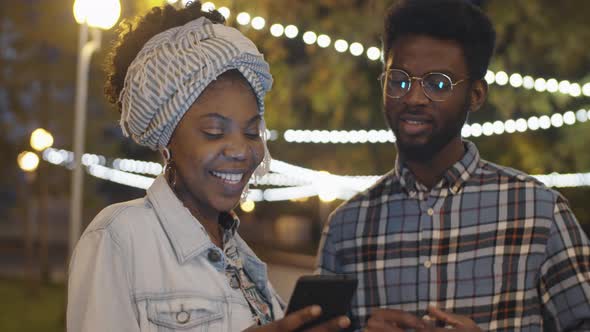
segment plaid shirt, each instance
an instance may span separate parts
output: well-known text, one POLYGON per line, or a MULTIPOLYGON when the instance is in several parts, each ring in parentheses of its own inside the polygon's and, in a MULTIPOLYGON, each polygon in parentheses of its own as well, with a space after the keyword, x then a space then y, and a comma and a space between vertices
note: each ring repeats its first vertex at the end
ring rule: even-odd
POLYGON ((349 200, 332 213, 323 231, 317 270, 323 274, 352 274, 358 278, 358 288, 352 303, 352 326, 358 331, 374 309, 386 307, 404 310, 421 317, 426 314, 427 305, 434 305, 444 310, 471 317, 484 331, 525 331, 590 330, 590 244, 564 198, 535 179, 520 172, 481 160, 474 143, 466 142, 467 154, 446 172, 440 182, 430 190, 416 180, 412 173, 397 160, 395 168, 370 188, 349 200))

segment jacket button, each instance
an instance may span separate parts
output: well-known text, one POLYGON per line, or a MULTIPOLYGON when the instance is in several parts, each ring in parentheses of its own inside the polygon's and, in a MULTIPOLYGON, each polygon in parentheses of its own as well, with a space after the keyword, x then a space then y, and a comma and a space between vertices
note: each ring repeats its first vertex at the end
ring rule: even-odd
POLYGON ((183 324, 187 323, 190 319, 190 314, 187 312, 183 310, 183 311, 177 313, 176 318, 178 323, 183 324))
POLYGON ((213 263, 216 263, 220 261, 221 259, 221 255, 217 250, 213 249, 209 250, 209 251, 207 256, 209 261, 213 263))

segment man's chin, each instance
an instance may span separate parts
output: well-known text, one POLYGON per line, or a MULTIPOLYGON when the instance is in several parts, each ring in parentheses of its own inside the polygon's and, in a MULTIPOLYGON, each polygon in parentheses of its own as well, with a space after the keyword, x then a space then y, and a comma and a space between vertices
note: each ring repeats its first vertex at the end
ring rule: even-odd
POLYGON ((420 143, 413 143, 397 142, 396 147, 397 145, 398 152, 402 155, 404 160, 423 162, 431 160, 440 150, 442 148, 431 142, 419 144, 420 143))

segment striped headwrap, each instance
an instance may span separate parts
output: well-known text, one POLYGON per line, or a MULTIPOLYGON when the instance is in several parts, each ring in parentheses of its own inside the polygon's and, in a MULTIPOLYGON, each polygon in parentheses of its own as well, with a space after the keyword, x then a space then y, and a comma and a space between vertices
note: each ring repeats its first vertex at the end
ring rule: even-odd
MULTIPOLYGON (((131 136, 134 141, 155 150, 161 149, 167 146, 174 130, 186 112, 208 85, 224 72, 233 69, 239 70, 249 83, 256 95, 260 114, 264 114, 264 96, 273 84, 268 65, 254 44, 236 29, 219 24, 214 24, 205 17, 201 17, 182 26, 175 27, 157 34, 146 43, 128 68, 123 88, 119 97, 122 109, 120 124, 125 136, 131 136)), ((261 134, 265 145, 265 154, 263 162, 255 174, 260 176, 268 170, 270 158, 266 144, 266 127, 262 120, 261 134)))

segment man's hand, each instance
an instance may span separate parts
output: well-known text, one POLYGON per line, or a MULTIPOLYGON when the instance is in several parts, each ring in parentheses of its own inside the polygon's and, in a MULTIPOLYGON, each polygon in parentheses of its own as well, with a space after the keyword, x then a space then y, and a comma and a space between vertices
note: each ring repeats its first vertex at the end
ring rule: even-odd
POLYGON ((423 320, 411 314, 401 310, 391 309, 379 309, 374 311, 367 323, 365 332, 402 332, 408 329, 413 329, 419 332, 446 332, 450 331, 465 332, 482 332, 474 321, 467 317, 446 312, 434 307, 428 307, 429 315, 432 319, 444 322, 447 326, 443 328, 438 328, 429 320, 423 320))
POLYGON ((481 332, 481 330, 473 320, 466 316, 458 315, 444 311, 435 307, 431 306, 428 308, 429 316, 435 320, 442 321, 445 323, 446 327, 442 328, 432 328, 421 331, 429 331, 439 332, 447 331, 470 332, 481 332))
MULTIPOLYGON (((287 332, 294 331, 306 323, 314 320, 320 317, 321 313, 321 309, 320 306, 314 305, 300 310, 288 315, 281 319, 261 327, 255 326, 251 327, 243 332, 287 332)), ((348 327, 350 324, 350 319, 345 316, 341 316, 306 330, 306 332, 335 332, 348 327)))
POLYGON ((402 332, 408 329, 412 329, 419 330, 427 328, 427 324, 423 321, 412 314, 406 312, 401 310, 391 309, 378 309, 373 311, 367 323, 365 331, 370 332, 402 332))

